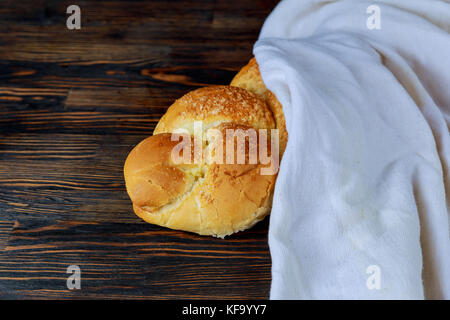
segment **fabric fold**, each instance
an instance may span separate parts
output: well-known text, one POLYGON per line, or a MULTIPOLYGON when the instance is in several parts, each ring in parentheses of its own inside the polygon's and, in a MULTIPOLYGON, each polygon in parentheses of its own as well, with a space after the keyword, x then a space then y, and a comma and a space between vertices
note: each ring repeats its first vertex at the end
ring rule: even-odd
POLYGON ((450 153, 449 121, 450 117, 450 61, 447 56, 450 51, 450 4, 440 1, 383 1, 306 1, 286 0, 281 2, 266 20, 254 50, 265 84, 279 99, 285 113, 289 139, 277 179, 269 230, 269 243, 272 259, 271 299, 450 299, 449 173, 450 153), (368 29, 367 20, 372 16, 368 7, 376 5, 379 9, 380 29, 368 29))

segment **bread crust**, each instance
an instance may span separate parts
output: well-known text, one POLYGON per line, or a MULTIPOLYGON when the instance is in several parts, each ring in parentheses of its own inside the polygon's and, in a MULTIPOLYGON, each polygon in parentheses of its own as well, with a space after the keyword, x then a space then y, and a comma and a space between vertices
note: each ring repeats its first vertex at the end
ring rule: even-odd
POLYGON ((243 125, 247 125, 256 129, 264 128, 268 129, 275 128, 275 122, 272 114, 265 101, 258 96, 244 89, 238 87, 224 86, 214 86, 197 89, 188 93, 174 102, 160 120, 154 130, 154 134, 173 132, 178 129, 182 128, 193 134, 193 125, 194 121, 201 121, 205 130, 209 128, 225 122, 229 122, 243 125))
POLYGON ((273 114, 276 124, 276 128, 279 129, 280 153, 280 158, 282 157, 288 141, 288 133, 286 128, 284 112, 283 111, 282 106, 276 97, 271 91, 267 89, 262 79, 256 59, 253 57, 246 66, 243 67, 236 75, 231 82, 231 86, 243 88, 262 97, 265 100, 273 114))
MULTIPOLYGON (((274 129, 276 125, 272 112, 261 97, 242 88, 229 86, 215 86, 195 90, 178 99, 167 111, 158 124, 153 135, 139 143, 128 155, 124 168, 126 186, 136 214, 147 222, 179 230, 183 230, 205 235, 221 237, 249 228, 262 219, 270 212, 273 190, 277 174, 263 175, 260 169, 267 166, 260 163, 250 164, 247 160, 244 164, 208 163, 203 158, 201 163, 177 164, 171 159, 171 152, 178 141, 171 141, 172 133, 181 128, 187 131, 190 135, 194 134, 193 125, 195 121, 202 121, 204 131, 214 127, 223 133, 228 129, 274 129)), ((202 148, 206 154, 212 150, 215 142, 205 143, 205 139, 202 135, 202 148)))

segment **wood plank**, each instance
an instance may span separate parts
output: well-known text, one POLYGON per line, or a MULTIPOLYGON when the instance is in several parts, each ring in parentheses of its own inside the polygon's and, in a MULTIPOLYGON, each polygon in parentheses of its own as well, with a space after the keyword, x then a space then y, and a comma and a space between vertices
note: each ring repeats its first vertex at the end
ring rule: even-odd
POLYGON ((155 60, 175 61, 181 59, 196 63, 213 59, 226 64, 236 58, 236 51, 245 51, 251 54, 252 43, 261 26, 268 9, 274 6, 275 1, 246 1, 233 8, 224 16, 223 10, 231 1, 154 1, 149 5, 143 5, 141 1, 136 2, 102 1, 103 2, 83 1, 78 2, 82 12, 82 28, 77 31, 68 30, 65 26, 67 15, 64 14, 68 3, 54 0, 42 2, 41 5, 29 6, 12 1, 3 1, 0 10, 5 17, 4 32, 0 33, 0 40, 9 50, 0 50, 0 59, 27 61, 55 62, 73 64, 110 63, 147 64, 155 60), (173 38, 182 28, 184 36, 173 38), (21 24, 8 23, 20 18, 21 24))
POLYGON ((132 224, 69 221, 53 223, 37 219, 31 220, 25 219, 16 223, 7 245, 0 255, 0 298, 109 298, 160 299, 175 298, 192 299, 197 298, 208 299, 215 298, 244 299, 267 298, 270 278, 270 258, 267 254, 267 246, 266 221, 254 228, 225 239, 219 239, 170 230, 147 224, 132 224), (78 265, 81 270, 81 290, 68 290, 66 286, 67 277, 66 270, 69 265, 78 265))
POLYGON ((137 221, 131 209, 131 204, 126 193, 123 177, 123 164, 129 151, 141 140, 147 136, 124 135, 120 136, 110 135, 21 134, 14 134, 0 139, 0 211, 3 217, 36 217, 53 219, 101 221, 137 221))
POLYGON ((2 251, 5 246, 6 246, 9 239, 10 234, 13 229, 15 222, 16 221, 4 220, 0 220, 0 251, 2 251))
POLYGON ((0 163, 0 298, 29 298, 38 299, 61 298, 188 299, 268 298, 270 282, 270 257, 267 244, 268 218, 251 229, 222 240, 162 228, 145 223, 134 215, 124 185, 122 169, 127 155, 134 145, 151 134, 160 117, 171 103, 189 91, 202 86, 228 84, 235 74, 252 56, 252 48, 265 18, 278 0, 245 0, 101 1, 83 0, 76 3, 82 10, 82 30, 67 31, 65 9, 71 2, 55 0, 39 0, 31 2, 4 0, 0 2, 0 163), (79 264, 82 270, 82 291, 69 291, 66 287, 66 269, 69 264, 79 264))

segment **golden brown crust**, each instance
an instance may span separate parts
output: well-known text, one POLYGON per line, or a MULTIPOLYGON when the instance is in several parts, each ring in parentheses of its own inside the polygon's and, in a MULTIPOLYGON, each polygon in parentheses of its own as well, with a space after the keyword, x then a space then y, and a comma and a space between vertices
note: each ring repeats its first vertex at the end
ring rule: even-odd
MULTIPOLYGON (((193 135, 193 122, 201 119, 204 131, 210 128, 215 128, 223 133, 228 129, 271 129, 276 127, 271 111, 262 98, 241 88, 226 86, 218 86, 198 89, 189 93, 176 101, 162 118, 155 130, 155 135, 144 140, 133 149, 126 160, 124 171, 127 190, 132 200, 135 213, 145 221, 174 229, 184 230, 200 234, 221 237, 249 228, 262 219, 270 212, 271 200, 276 174, 268 175, 261 174, 261 169, 268 166, 260 163, 250 164, 247 157, 245 164, 207 163, 203 161, 197 164, 175 164, 171 157, 171 153, 178 141, 171 141, 171 132, 183 128, 193 135)), ((204 154, 209 154, 215 149, 216 141, 212 140, 207 144, 202 144, 204 154)), ((224 147, 228 137, 225 134, 224 147)))
POLYGON ((202 121, 204 128, 208 128, 222 122, 230 122, 249 126, 256 129, 263 128, 275 128, 275 123, 272 115, 264 100, 248 91, 241 88, 228 86, 215 86, 202 88, 189 92, 170 106, 165 115, 161 118, 154 131, 154 134, 166 132, 173 132, 177 129, 182 128, 187 130, 193 134, 193 125, 194 121, 202 121))
POLYGON ((267 90, 265 85, 260 74, 259 67, 255 58, 253 57, 235 76, 229 85, 243 88, 258 95, 263 96, 267 90))
POLYGON ((166 133, 152 136, 142 141, 131 151, 126 160, 124 167, 124 172, 128 194, 135 205, 144 206, 155 209, 160 207, 165 204, 174 201, 180 194, 185 192, 192 186, 194 181, 192 176, 186 173, 183 167, 175 164, 171 161, 171 151, 178 142, 176 141, 171 141, 171 134, 166 133))
POLYGON ((266 101, 272 112, 276 122, 276 126, 279 130, 280 146, 280 158, 284 152, 288 138, 288 134, 286 128, 285 119, 282 107, 276 96, 271 91, 267 89, 262 79, 256 59, 252 58, 247 65, 243 67, 233 79, 230 85, 243 88, 260 96, 266 101))

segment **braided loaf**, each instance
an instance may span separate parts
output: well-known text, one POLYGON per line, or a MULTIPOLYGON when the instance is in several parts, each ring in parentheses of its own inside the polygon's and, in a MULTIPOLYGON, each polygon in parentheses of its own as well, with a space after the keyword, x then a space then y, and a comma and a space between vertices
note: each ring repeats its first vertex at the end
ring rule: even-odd
MULTIPOLYGON (((217 86, 201 88, 188 93, 171 105, 154 130, 154 135, 142 141, 130 152, 125 163, 124 170, 127 191, 132 201, 135 213, 147 222, 175 229, 221 237, 249 228, 262 219, 270 212, 273 190, 276 178, 276 170, 267 174, 261 173, 279 159, 280 153, 272 149, 275 140, 270 136, 270 129, 275 129, 279 120, 270 109, 276 104, 267 102, 269 95, 266 90, 253 93, 249 90, 239 88, 239 83, 235 86, 217 86), (267 136, 259 136, 258 149, 263 142, 267 148, 269 161, 263 162, 260 157, 256 162, 250 160, 249 152, 252 147, 249 136, 245 136, 244 150, 239 149, 237 136, 227 136, 228 130, 246 132, 252 129, 259 131, 269 131, 267 136), (174 160, 174 152, 180 145, 180 138, 186 138, 180 153, 190 161, 178 162, 174 160), (218 150, 226 150, 228 142, 233 149, 232 162, 228 161, 227 155, 216 154, 218 150), (222 139, 208 135, 210 128, 226 137, 222 139), (238 159, 240 150, 244 152, 244 163, 240 163, 238 159), (199 130, 197 123, 202 124, 199 130), (214 157, 215 161, 207 161, 214 157)), ((285 136, 281 131, 281 147, 284 151, 283 140, 285 136)))

